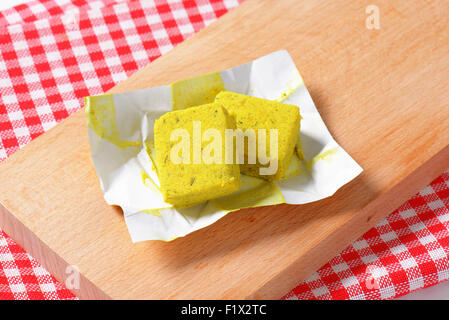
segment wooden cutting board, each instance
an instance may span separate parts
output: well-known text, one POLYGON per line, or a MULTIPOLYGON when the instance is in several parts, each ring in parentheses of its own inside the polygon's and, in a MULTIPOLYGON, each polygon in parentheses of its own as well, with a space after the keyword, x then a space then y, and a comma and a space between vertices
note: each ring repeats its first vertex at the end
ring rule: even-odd
POLYGON ((0 164, 0 226, 63 283, 73 274, 68 265, 75 265, 81 272, 80 289, 72 291, 82 298, 280 298, 291 289, 449 167, 449 23, 449 1, 375 1, 380 10, 380 30, 366 29, 366 1, 288 0, 248 1, 111 90, 114 93, 165 84, 188 77, 235 66, 280 49, 287 49, 292 56, 327 126, 338 142, 365 170, 363 174, 340 190, 331 198, 301 206, 285 205, 245 210, 230 214, 213 225, 171 242, 148 242, 132 244, 120 209, 109 206, 104 201, 90 156, 84 110, 78 112, 0 164))

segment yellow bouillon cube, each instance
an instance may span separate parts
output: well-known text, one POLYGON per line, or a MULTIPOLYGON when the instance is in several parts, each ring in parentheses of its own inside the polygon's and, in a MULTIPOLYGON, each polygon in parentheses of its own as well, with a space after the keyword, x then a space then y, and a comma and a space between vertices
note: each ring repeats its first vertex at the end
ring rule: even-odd
POLYGON ((299 110, 297 106, 244 95, 226 91, 222 91, 216 97, 215 102, 222 105, 235 120, 237 128, 245 132, 249 129, 262 132, 265 131, 265 145, 258 134, 256 136, 256 151, 250 147, 249 136, 245 134, 245 145, 244 152, 245 160, 240 169, 243 174, 260 177, 269 180, 281 180, 286 177, 286 173, 293 155, 299 136, 300 122, 301 118, 299 110), (260 169, 268 166, 272 166, 272 162, 277 162, 277 170, 273 171, 266 170, 265 173, 260 169), (273 129, 277 129, 277 141, 272 141, 274 144, 269 143, 272 138, 270 133, 273 129), (268 163, 266 158, 264 163, 259 156, 260 150, 267 158, 271 158, 268 163), (256 161, 249 162, 250 153, 256 153, 256 161), (277 146, 277 150, 270 149, 277 146))
POLYGON ((157 168, 162 192, 165 201, 179 208, 191 206, 215 198, 231 194, 239 189, 240 181, 240 170, 238 164, 227 164, 225 160, 225 143, 224 138, 226 129, 235 129, 235 122, 220 105, 213 103, 166 113, 155 122, 154 132, 157 168))

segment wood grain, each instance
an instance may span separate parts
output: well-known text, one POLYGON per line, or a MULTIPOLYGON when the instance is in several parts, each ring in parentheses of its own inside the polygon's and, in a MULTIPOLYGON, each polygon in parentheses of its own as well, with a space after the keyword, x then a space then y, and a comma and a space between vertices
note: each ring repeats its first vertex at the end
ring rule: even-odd
POLYGON ((215 224, 169 243, 157 242, 131 243, 120 209, 109 206, 104 202, 90 157, 86 123, 83 111, 78 112, 0 164, 0 226, 62 282, 66 281, 66 265, 76 265, 82 273, 81 288, 73 292, 82 298, 257 298, 279 298, 449 167, 449 48, 448 1, 375 1, 380 9, 380 30, 368 30, 365 26, 365 3, 360 1, 290 0, 248 1, 109 91, 120 92, 169 83, 183 78, 232 67, 279 49, 287 49, 293 57, 320 112, 333 136, 365 170, 363 174, 340 190, 331 198, 301 206, 286 205, 244 210, 230 214, 215 224))

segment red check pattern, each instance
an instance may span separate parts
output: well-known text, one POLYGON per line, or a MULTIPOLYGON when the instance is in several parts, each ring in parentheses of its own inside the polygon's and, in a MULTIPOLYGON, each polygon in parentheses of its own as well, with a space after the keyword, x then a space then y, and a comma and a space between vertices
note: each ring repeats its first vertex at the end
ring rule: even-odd
POLYGON ((32 22, 41 19, 47 19, 53 16, 62 15, 70 11, 74 11, 78 12, 95 8, 101 8, 120 1, 121 0, 41 0, 31 1, 0 12, 0 27, 21 23, 32 22))
POLYGON ((449 169, 439 177, 387 217, 372 229, 330 261, 284 297, 286 299, 391 299, 422 288, 428 287, 449 279, 449 169))
MULTIPOLYGON (((87 1, 67 0, 50 1, 40 0, 1 12, 0 20, 0 162, 8 156, 82 107, 83 96, 103 93, 138 70, 239 4, 243 0, 209 0, 133 1, 91 0, 87 1)), ((71 299, 76 298, 58 282, 8 236, 1 231, 0 236, 0 299, 71 299)))
MULTIPOLYGON (((142 1, 96 0, 38 0, 0 13, 0 161, 81 108, 83 97, 102 93, 172 48, 244 0, 151 0, 142 1)), ((288 299, 369 299, 392 298, 449 279, 449 264, 447 254, 449 247, 449 170, 423 190, 284 297, 288 299)), ((0 299, 72 299, 76 298, 58 282, 8 236, 0 231, 0 299)))
POLYGON ((39 300, 43 299, 62 300, 74 299, 76 298, 73 294, 54 278, 32 257, 3 232, 0 229, 0 300, 22 300, 26 299, 39 300))
POLYGON ((71 114, 80 109, 83 96, 101 94, 136 71, 207 25, 238 4, 238 0, 218 1, 207 0, 189 1, 173 0, 168 3, 158 0, 122 2, 87 11, 82 14, 74 10, 67 15, 59 15, 29 23, 9 25, 0 33, 0 160, 5 158, 71 114))

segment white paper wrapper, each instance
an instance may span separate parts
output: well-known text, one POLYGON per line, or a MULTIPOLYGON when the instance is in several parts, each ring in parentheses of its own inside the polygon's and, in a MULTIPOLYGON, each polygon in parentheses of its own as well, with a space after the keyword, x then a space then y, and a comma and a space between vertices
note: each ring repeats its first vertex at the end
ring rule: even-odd
POLYGON ((302 173, 286 180, 270 183, 260 179, 242 176, 242 185, 237 194, 184 209, 176 209, 164 201, 158 188, 159 184, 156 171, 150 156, 154 122, 163 114, 172 110, 176 99, 174 85, 162 86, 119 94, 87 97, 85 101, 93 163, 94 163, 107 204, 120 206, 123 210, 127 226, 133 242, 148 240, 160 240, 169 241, 210 225, 230 212, 245 207, 252 207, 282 203, 301 204, 319 200, 333 195, 338 189, 361 173, 362 169, 334 140, 322 120, 295 65, 287 51, 277 51, 246 64, 213 74, 177 82, 177 87, 200 99, 214 99, 205 94, 204 87, 211 93, 217 94, 215 86, 223 86, 226 90, 258 97, 281 101, 299 106, 302 118, 300 133, 305 159, 301 160, 302 173), (243 190, 251 190, 253 195, 250 199, 238 195, 243 190))

